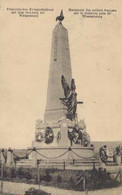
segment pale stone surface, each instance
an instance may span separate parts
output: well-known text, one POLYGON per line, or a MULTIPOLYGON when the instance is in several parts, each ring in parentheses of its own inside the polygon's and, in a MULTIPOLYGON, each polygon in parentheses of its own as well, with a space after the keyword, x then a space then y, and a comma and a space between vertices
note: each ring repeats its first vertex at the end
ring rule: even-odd
POLYGON ((12 164, 14 161, 13 153, 12 152, 8 150, 7 155, 7 164, 8 166, 12 165, 12 164))
MULTIPOLYGON (((3 185, 3 192, 6 193, 14 193, 18 195, 24 195, 27 190, 32 187, 37 188, 35 189, 39 189, 39 186, 38 185, 26 184, 22 183, 8 182, 4 182, 3 185)), ((42 186, 41 184, 40 189, 41 189, 47 192, 52 194, 53 195, 63 195, 61 194, 66 195, 83 195, 86 193, 82 191, 77 191, 61 189, 47 186, 42 186)), ((88 194, 91 195, 104 195, 102 194, 107 195, 121 195, 122 191, 122 187, 118 187, 120 188, 105 189, 101 190, 89 191, 88 194)))
POLYGON ((32 151, 32 160, 33 158, 32 163, 32 167, 37 167, 37 152, 36 151, 32 151))
POLYGON ((0 153, 1 155, 0 154, 1 162, 3 165, 5 163, 5 159, 3 153, 3 152, 0 153))
POLYGON ((67 119, 66 121, 65 119, 61 121, 60 124, 61 125, 60 129, 61 135, 61 139, 59 143, 59 146, 62 146, 67 147, 65 146, 69 147, 70 145, 70 141, 68 137, 68 130, 67 132, 68 128, 68 124, 67 119))
POLYGON ((71 67, 70 56, 69 48, 68 33, 67 29, 60 23, 58 23, 55 27, 53 31, 52 44, 51 53, 51 57, 49 75, 48 85, 47 94, 47 100, 46 109, 44 117, 44 121, 50 121, 54 120, 57 121, 62 117, 66 115, 66 107, 60 102, 59 98, 65 97, 64 96, 64 94, 61 83, 61 76, 64 75, 69 85, 70 85, 72 77, 71 67))

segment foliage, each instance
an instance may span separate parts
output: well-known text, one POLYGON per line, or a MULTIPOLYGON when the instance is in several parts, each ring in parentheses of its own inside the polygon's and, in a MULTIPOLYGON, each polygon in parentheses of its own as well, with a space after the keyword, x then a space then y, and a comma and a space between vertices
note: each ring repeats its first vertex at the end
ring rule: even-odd
POLYGON ((105 169, 99 168, 97 171, 96 169, 84 171, 82 170, 69 170, 49 169, 39 169, 39 174, 38 176, 38 172, 36 168, 28 168, 20 167, 16 169, 12 168, 5 168, 4 171, 4 179, 9 180, 17 181, 20 182, 35 183, 39 182, 37 177, 40 176, 40 184, 46 185, 63 188, 65 189, 80 190, 80 191, 83 190, 83 183, 85 177, 85 184, 87 189, 89 190, 100 189, 104 188, 115 187, 119 185, 119 183, 113 179, 109 173, 105 169))
POLYGON ((31 169, 27 168, 19 167, 17 171, 18 177, 20 178, 31 179, 31 169))
POLYGON ((42 171, 44 172, 40 172, 40 181, 50 182, 51 180, 50 171, 47 169, 46 169, 44 170, 42 171))
POLYGON ((57 177, 57 182, 60 183, 62 182, 62 178, 59 174, 57 177))
POLYGON ((29 190, 25 192, 25 195, 49 195, 51 194, 44 191, 40 190, 36 190, 35 188, 30 188, 29 190))

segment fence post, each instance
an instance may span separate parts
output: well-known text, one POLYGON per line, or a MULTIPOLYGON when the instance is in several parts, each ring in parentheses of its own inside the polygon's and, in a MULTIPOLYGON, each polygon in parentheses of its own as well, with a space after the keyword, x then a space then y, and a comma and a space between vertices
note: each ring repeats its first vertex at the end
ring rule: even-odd
POLYGON ((1 152, 1 187, 0 191, 2 194, 3 190, 3 184, 4 172, 4 168, 5 160, 4 153, 4 149, 2 149, 1 152))
POLYGON ((95 162, 93 162, 93 171, 95 168, 95 162))
POLYGON ((39 185, 39 191, 40 189, 40 174, 39 165, 39 161, 37 161, 37 181, 39 185))
POLYGON ((37 152, 35 146, 32 150, 32 166, 33 168, 37 168, 37 152))
POLYGON ((1 162, 4 164, 6 161, 4 154, 4 149, 2 149, 1 152, 1 162))
POLYGON ((84 175, 83 180, 83 190, 86 191, 86 180, 84 175))
POLYGON ((14 162, 13 155, 13 150, 9 148, 7 154, 7 166, 10 167, 13 163, 14 162))
POLYGON ((65 161, 63 162, 64 168, 65 171, 65 161))
POLYGON ((1 189, 0 191, 2 194, 3 190, 3 183, 4 171, 4 165, 5 164, 1 163, 1 189))
POLYGON ((120 185, 122 185, 122 169, 120 167, 120 185))
POLYGON ((75 163, 75 159, 73 159, 73 166, 75 163))
POLYGON ((68 164, 73 164, 73 156, 71 147, 69 147, 68 150, 68 164))

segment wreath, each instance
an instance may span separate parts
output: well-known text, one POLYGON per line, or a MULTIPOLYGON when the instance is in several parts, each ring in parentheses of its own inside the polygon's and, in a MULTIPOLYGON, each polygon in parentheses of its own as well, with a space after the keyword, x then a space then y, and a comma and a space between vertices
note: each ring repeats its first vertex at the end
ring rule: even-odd
POLYGON ((36 141, 38 142, 42 142, 43 140, 43 134, 40 132, 36 134, 36 141))
POLYGON ((90 141, 90 137, 87 132, 83 132, 82 137, 82 144, 85 148, 86 147, 89 145, 90 141))
POLYGON ((73 131, 72 134, 72 139, 75 144, 79 144, 79 133, 77 131, 73 131))
POLYGON ((78 125, 75 125, 70 136, 71 138, 72 136, 72 140, 75 144, 79 144, 79 129, 78 125))
POLYGON ((75 125, 75 127, 74 127, 72 132, 71 133, 70 135, 69 133, 69 140, 71 136, 73 142, 76 144, 80 144, 84 146, 85 147, 87 147, 89 145, 90 141, 90 137, 86 131, 84 132, 83 133, 82 129, 75 125))
POLYGON ((54 135, 53 131, 51 127, 46 127, 45 132, 45 138, 44 136, 45 140, 45 143, 48 144, 52 143, 54 139, 54 135))

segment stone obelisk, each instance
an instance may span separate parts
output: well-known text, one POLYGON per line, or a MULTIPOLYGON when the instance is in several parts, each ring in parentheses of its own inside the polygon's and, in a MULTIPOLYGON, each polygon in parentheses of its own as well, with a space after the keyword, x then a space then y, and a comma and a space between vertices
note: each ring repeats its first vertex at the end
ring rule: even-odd
MULTIPOLYGON (((34 147, 41 152, 40 155, 36 153, 38 159, 60 159, 67 161, 68 160, 72 162, 74 158, 79 158, 72 155, 74 154, 71 151, 71 147, 76 150, 79 155, 83 154, 85 156, 91 155, 91 149, 87 149, 83 148, 83 142, 86 148, 86 140, 88 146, 87 134, 81 130, 85 130, 85 125, 79 122, 76 114, 77 102, 78 104, 77 98, 77 94, 75 91, 76 88, 74 80, 72 77, 71 65, 70 56, 69 46, 68 33, 67 29, 63 26, 62 21, 64 18, 62 10, 60 14, 56 19, 58 22, 53 31, 52 40, 51 54, 49 74, 47 93, 47 98, 46 107, 44 115, 44 121, 40 120, 36 120, 36 126, 35 139, 32 143, 32 147, 34 147), (84 134, 85 141, 81 139, 84 134), (74 116, 71 118, 68 116, 74 116), (72 115, 67 115, 70 113, 72 115), (79 140, 79 136, 80 138, 80 143, 79 140)), ((33 156, 33 161, 35 164, 35 156, 33 156)))
POLYGON ((69 46, 68 33, 67 29, 64 27, 61 21, 61 13, 63 17, 63 14, 61 10, 60 18, 58 18, 59 22, 58 23, 55 27, 53 31, 52 42, 51 54, 50 65, 49 76, 47 94, 47 99, 46 108, 44 116, 44 119, 45 123, 47 121, 51 122, 52 121, 57 121, 61 119, 62 117, 66 116, 66 108, 61 102, 59 99, 59 98, 64 97, 64 94, 61 83, 61 76, 64 75, 66 79, 68 84, 70 85, 72 77, 71 65, 70 56, 69 46))
POLYGON ((55 27, 53 31, 52 40, 51 53, 50 64, 48 82, 46 107, 44 115, 44 121, 38 120, 36 122, 36 126, 35 141, 31 144, 35 147, 52 147, 69 146, 70 143, 67 132, 67 124, 65 124, 67 109, 67 107, 61 102, 60 98, 64 97, 64 91, 62 87, 61 80, 62 74, 65 77, 69 86, 71 85, 72 74, 71 67, 70 55, 69 46, 68 33, 67 29, 63 26, 62 22, 63 18, 64 20, 63 11, 61 11, 60 16, 57 17, 58 22, 55 27))

